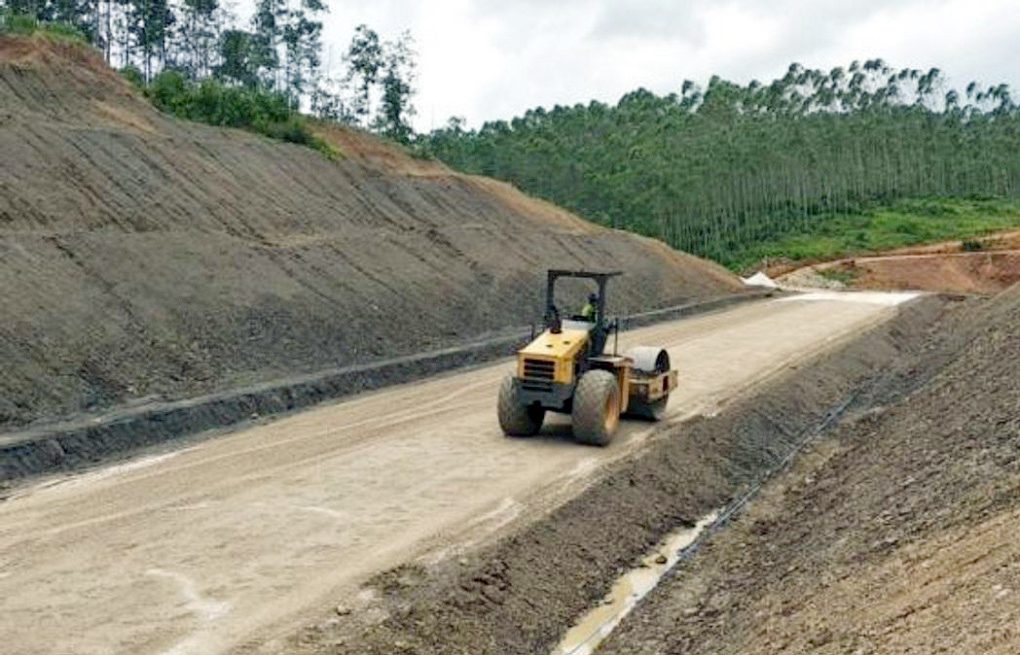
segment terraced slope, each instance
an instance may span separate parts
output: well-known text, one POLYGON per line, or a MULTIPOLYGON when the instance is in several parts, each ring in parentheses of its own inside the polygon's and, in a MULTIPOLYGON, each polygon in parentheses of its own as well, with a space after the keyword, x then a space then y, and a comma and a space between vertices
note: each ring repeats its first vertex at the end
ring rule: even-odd
POLYGON ((0 429, 152 397, 176 398, 284 376, 435 348, 528 322, 538 316, 543 268, 555 266, 623 269, 627 273, 616 287, 612 310, 625 312, 739 292, 738 280, 719 267, 630 234, 603 229, 491 180, 455 174, 438 164, 414 160, 368 136, 324 126, 323 132, 346 156, 331 162, 316 151, 239 131, 182 122, 160 114, 88 50, 26 37, 0 39, 0 359, 0 429))

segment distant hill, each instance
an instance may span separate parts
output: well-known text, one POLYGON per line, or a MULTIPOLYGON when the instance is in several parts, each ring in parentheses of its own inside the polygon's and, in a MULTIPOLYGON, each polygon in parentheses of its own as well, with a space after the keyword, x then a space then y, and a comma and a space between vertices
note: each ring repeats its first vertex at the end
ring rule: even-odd
POLYGON ((466 130, 456 121, 428 136, 426 150, 456 169, 498 177, 597 222, 661 238, 671 245, 740 268, 762 254, 755 245, 818 232, 832 219, 882 207, 904 198, 1020 198, 1020 110, 1005 85, 952 90, 939 71, 896 70, 877 59, 823 72, 792 65, 785 77, 766 84, 737 85, 714 76, 705 89, 686 81, 679 95, 658 96, 643 89, 626 95, 614 107, 601 103, 533 110, 514 120, 487 123, 478 130, 466 130))
POLYGON ((659 242, 593 225, 557 207, 519 193, 505 183, 455 173, 438 164, 414 159, 364 133, 324 126, 315 129, 340 153, 334 161, 311 148, 279 142, 251 133, 181 121, 158 112, 89 48, 35 37, 0 37, 0 358, 0 430, 42 418, 98 409, 142 398, 173 398, 455 344, 537 318, 546 266, 625 270, 612 296, 613 311, 625 312, 739 292, 740 281, 717 265, 669 249, 659 242))

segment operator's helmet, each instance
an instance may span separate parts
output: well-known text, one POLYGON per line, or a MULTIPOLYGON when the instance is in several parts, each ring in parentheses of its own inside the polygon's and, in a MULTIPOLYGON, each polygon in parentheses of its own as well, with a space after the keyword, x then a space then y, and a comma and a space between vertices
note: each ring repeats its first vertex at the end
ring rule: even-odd
POLYGON ((593 304, 597 303, 598 298, 597 294, 593 292, 594 293, 590 293, 587 300, 593 304))

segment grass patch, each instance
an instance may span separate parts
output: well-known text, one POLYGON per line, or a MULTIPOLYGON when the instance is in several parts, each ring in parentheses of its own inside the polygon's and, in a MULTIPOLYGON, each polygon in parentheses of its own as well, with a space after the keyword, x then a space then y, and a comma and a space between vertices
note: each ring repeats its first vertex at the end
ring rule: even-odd
POLYGON ((789 234, 779 238, 751 244, 727 253, 722 263, 735 270, 745 270, 767 259, 778 259, 823 261, 910 246, 958 239, 974 243, 973 238, 1020 226, 1020 201, 1000 198, 923 198, 898 201, 888 206, 870 208, 856 214, 818 216, 812 229, 789 234))
POLYGON ((817 274, 823 278, 839 283, 845 286, 850 286, 857 277, 854 271, 849 269, 836 267, 816 270, 817 274))
MULTIPOLYGON (((197 82, 188 79, 177 71, 169 70, 156 75, 148 85, 141 84, 143 92, 157 108, 181 118, 213 125, 245 129, 282 141, 308 146, 320 152, 330 159, 338 159, 339 153, 324 140, 313 133, 308 119, 293 108, 284 95, 264 90, 230 86, 216 80, 208 79, 197 82)), ((136 72, 122 71, 137 86, 140 81, 136 72)))

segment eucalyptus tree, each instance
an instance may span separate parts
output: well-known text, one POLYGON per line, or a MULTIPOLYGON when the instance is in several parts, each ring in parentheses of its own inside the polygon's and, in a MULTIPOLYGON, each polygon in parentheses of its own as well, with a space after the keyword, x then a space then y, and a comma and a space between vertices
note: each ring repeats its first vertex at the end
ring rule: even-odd
POLYGON ((352 101, 352 112, 356 122, 363 124, 368 124, 372 109, 372 93, 386 64, 382 42, 378 34, 366 25, 362 24, 357 26, 344 58, 347 68, 346 82, 356 91, 352 101))
POLYGON ((413 131, 409 121, 416 111, 412 103, 415 75, 415 53, 413 49, 413 40, 409 32, 404 32, 394 41, 386 43, 383 49, 383 62, 379 83, 381 90, 380 111, 374 123, 375 128, 389 137, 400 142, 406 143, 410 141, 413 131))
POLYGON ((456 124, 435 130, 427 139, 431 152, 456 167, 499 177, 606 224, 625 227, 662 238, 679 247, 725 260, 726 251, 738 244, 811 228, 828 217, 855 212, 869 202, 924 195, 1016 195, 1020 186, 1020 156, 1017 149, 1020 114, 1006 85, 969 85, 964 93, 950 89, 940 70, 894 69, 879 58, 822 71, 793 63, 782 77, 767 83, 753 81, 743 86, 713 76, 704 87, 686 80, 675 94, 660 96, 643 89, 625 95, 615 106, 593 104, 530 110, 517 119, 487 123, 475 131, 456 124))
POLYGON ((168 38, 176 20, 168 0, 136 0, 129 6, 127 29, 131 40, 136 49, 141 51, 143 72, 146 80, 151 80, 154 70, 158 71, 166 59, 168 38))
POLYGON ((179 10, 181 14, 177 38, 177 49, 179 53, 178 68, 185 70, 194 80, 210 76, 220 36, 221 23, 219 13, 220 9, 219 0, 182 0, 179 10))
POLYGON ((214 73, 217 78, 226 82, 250 88, 258 87, 260 69, 263 59, 260 49, 261 45, 258 37, 254 33, 237 29, 228 29, 222 33, 219 40, 218 65, 214 67, 214 73))
POLYGON ((313 90, 317 82, 321 65, 321 42, 322 22, 315 18, 327 10, 321 0, 301 0, 294 8, 288 4, 284 14, 283 33, 282 38, 285 54, 284 79, 282 89, 288 96, 295 107, 299 106, 301 98, 313 90))

